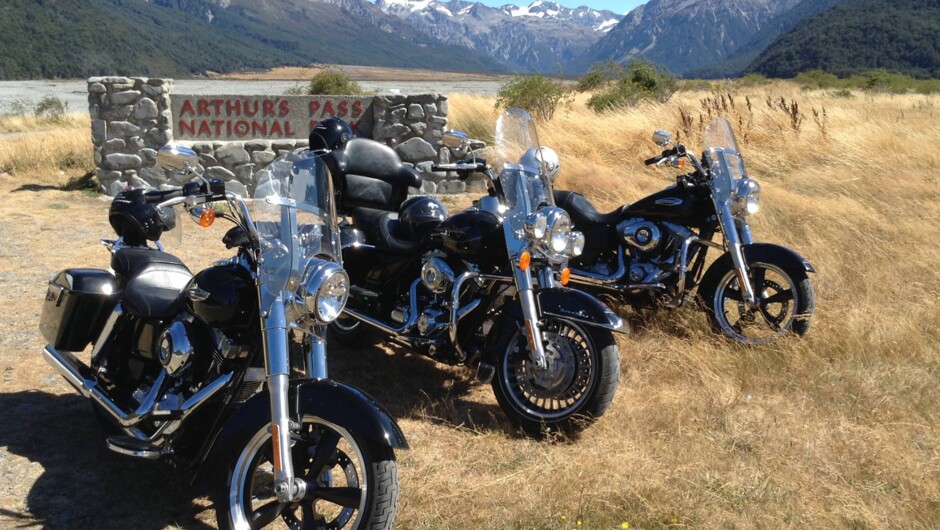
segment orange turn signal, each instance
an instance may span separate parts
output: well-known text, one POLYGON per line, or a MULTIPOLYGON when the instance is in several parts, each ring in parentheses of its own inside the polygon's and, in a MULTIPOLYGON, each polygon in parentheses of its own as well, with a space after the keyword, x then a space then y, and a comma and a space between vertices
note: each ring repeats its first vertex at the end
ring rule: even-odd
POLYGON ((680 158, 677 162, 675 167, 681 170, 685 169, 686 163, 686 159, 684 158, 680 158))
POLYGON ((214 222, 216 218, 216 214, 214 210, 210 209, 205 209, 201 214, 199 218, 199 225, 203 227, 210 227, 214 222))
POLYGON ((520 256, 518 263, 518 267, 522 270, 525 271, 529 269, 531 262, 531 255, 529 251, 524 251, 520 256))
POLYGON ((567 266, 561 271, 560 278, 560 283, 564 286, 565 286, 569 283, 571 274, 570 270, 567 266))

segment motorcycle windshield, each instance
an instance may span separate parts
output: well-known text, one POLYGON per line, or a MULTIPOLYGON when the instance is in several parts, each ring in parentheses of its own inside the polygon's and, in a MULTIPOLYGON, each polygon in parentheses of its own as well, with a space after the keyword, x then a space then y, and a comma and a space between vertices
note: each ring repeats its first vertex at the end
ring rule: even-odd
POLYGON ((732 126, 726 118, 719 117, 707 126, 704 133, 705 156, 712 174, 713 185, 718 189, 720 195, 729 195, 733 187, 734 181, 747 177, 743 159, 740 152, 732 126))
POLYGON ((540 148, 536 125, 529 113, 519 108, 510 108, 503 112, 497 122, 494 146, 494 165, 499 171, 499 180, 504 196, 505 215, 514 229, 521 229, 526 216, 544 206, 554 206, 551 180, 547 177, 540 157, 531 155, 540 148), (532 151, 529 156, 525 154, 532 151))
POLYGON ((263 293, 276 296, 285 290, 294 290, 300 285, 311 259, 321 259, 341 263, 341 255, 330 174, 325 164, 311 152, 298 150, 281 156, 257 174, 257 183, 252 204, 261 247, 261 262, 259 266, 259 280, 263 293))

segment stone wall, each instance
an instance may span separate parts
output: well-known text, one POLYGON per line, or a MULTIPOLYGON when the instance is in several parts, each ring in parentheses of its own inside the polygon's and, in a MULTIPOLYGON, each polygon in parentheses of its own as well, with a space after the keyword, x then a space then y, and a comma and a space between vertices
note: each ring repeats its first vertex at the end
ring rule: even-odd
POLYGON ((169 94, 173 80, 117 77, 93 77, 88 80, 89 105, 96 172, 102 192, 113 195, 128 186, 158 186, 170 183, 161 168, 155 167, 156 152, 173 138, 169 94))
MULTIPOLYGON (((173 141, 173 119, 171 101, 172 79, 101 77, 88 79, 89 101, 97 174, 102 192, 113 195, 128 186, 167 188, 182 185, 184 178, 164 171, 155 165, 156 152, 164 145, 173 141)), ((446 163, 462 155, 443 146, 441 140, 447 125, 448 103, 446 96, 437 94, 407 95, 376 95, 371 102, 371 130, 360 132, 393 147, 404 162, 417 168, 425 178, 421 193, 458 193, 466 190, 466 184, 451 174, 431 172, 431 165, 436 162, 446 163)), ((253 190, 253 176, 277 156, 295 148, 308 146, 307 130, 294 132, 304 138, 292 139, 257 139, 245 141, 177 141, 193 148, 199 155, 201 168, 207 176, 224 180, 230 190, 247 195, 253 190)), ((285 100, 291 97, 276 96, 285 100)))

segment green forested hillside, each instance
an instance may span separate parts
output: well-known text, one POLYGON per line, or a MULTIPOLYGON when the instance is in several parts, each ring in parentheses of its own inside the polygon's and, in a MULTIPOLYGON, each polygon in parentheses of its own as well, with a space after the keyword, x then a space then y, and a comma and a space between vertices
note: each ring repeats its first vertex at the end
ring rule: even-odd
POLYGON ((758 56, 748 70, 772 77, 788 78, 805 71, 822 70, 841 76, 849 75, 873 69, 883 69, 920 77, 940 78, 940 0, 850 0, 802 22, 783 35, 758 56))
POLYGON ((285 65, 307 65, 315 62, 479 71, 501 70, 500 64, 459 49, 399 37, 403 32, 385 31, 344 11, 339 6, 323 3, 304 12, 284 13, 279 24, 254 16, 250 11, 240 8, 223 9, 204 0, 1 0, 0 5, 0 79, 81 77, 114 74, 187 76, 207 71, 229 71, 285 65))

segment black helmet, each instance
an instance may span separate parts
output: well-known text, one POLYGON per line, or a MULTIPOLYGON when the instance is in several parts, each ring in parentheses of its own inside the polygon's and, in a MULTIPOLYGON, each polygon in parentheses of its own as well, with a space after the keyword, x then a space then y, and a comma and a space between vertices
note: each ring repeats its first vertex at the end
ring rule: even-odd
POLYGON ((164 231, 172 229, 176 222, 175 213, 170 207, 161 211, 153 204, 147 203, 144 197, 146 190, 141 188, 124 190, 113 199, 109 211, 109 222, 119 237, 123 238, 126 244, 132 246, 145 245, 147 240, 158 241, 164 231))
POLYGON ((430 197, 414 197, 404 202, 400 208, 399 221, 407 237, 414 240, 423 238, 434 228, 449 216, 447 208, 442 202, 430 197))
POLYGON ((309 149, 318 155, 322 155, 334 150, 343 148, 347 141, 355 137, 353 130, 349 124, 340 118, 332 117, 320 121, 315 125, 311 131, 309 138, 309 149))

